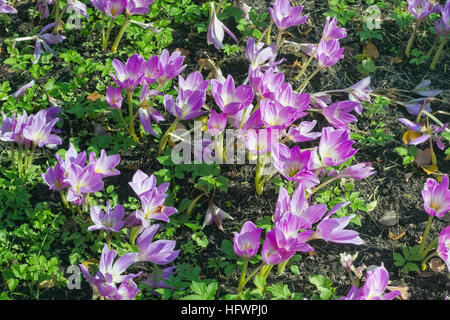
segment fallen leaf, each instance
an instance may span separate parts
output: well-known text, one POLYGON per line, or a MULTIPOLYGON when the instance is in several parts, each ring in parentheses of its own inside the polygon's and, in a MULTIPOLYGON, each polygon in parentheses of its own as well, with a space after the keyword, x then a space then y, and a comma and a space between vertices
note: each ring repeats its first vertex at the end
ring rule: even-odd
POLYGON ((198 36, 198 33, 188 33, 188 38, 190 39, 194 37, 198 36))
POLYGON ((435 276, 435 272, 420 272, 419 271, 418 276, 424 278, 429 278, 433 276, 434 274, 435 276))
POLYGON ((414 158, 415 163, 420 167, 426 166, 430 164, 432 160, 432 156, 431 153, 430 148, 426 148, 425 150, 420 150, 420 148, 414 158))
POLYGON ((399 296, 401 300, 409 300, 410 296, 409 292, 408 294, 409 288, 410 287, 404 286, 387 286, 386 288, 391 291, 400 291, 400 296, 399 296))
POLYGON ((309 256, 318 256, 318 254, 314 251, 310 251, 312 252, 308 252, 309 256))
POLYGON ((94 101, 98 100, 98 99, 103 97, 104 96, 96 92, 94 92, 92 93, 87 96, 87 100, 94 101))
POLYGON ((392 58, 390 61, 391 64, 401 64, 403 61, 401 58, 396 56, 397 57, 392 58))
POLYGON ((288 35, 294 39, 296 39, 296 37, 292 34, 288 32, 284 32, 285 35, 288 35))
POLYGON ((51 288, 55 286, 57 282, 57 277, 54 273, 54 275, 52 275, 51 279, 45 280, 40 283, 39 286, 42 289, 46 289, 51 288))
POLYGON ((379 164, 380 163, 382 162, 382 159, 379 157, 377 157, 376 160, 379 164))
POLYGON ((393 210, 386 210, 384 214, 379 221, 382 225, 389 226, 393 226, 399 222, 398 216, 397 213, 393 210))
POLYGON ((186 57, 189 56, 190 52, 190 50, 188 49, 180 48, 176 48, 175 51, 179 51, 183 54, 182 55, 186 57))
POLYGON ((305 31, 300 33, 304 36, 305 36, 309 34, 313 29, 311 28, 310 28, 305 31))
POLYGON ((408 182, 409 180, 413 175, 413 173, 411 172, 407 173, 405 175, 405 182, 408 182))
POLYGON ((408 130, 403 134, 402 139, 402 140, 404 144, 408 144, 415 139, 421 136, 422 134, 416 131, 410 130, 408 130))
POLYGON ((431 267, 429 268, 435 272, 442 272, 445 268, 446 270, 446 266, 440 258, 434 258, 430 260, 428 264, 431 267))
POLYGON ((393 240, 398 240, 404 236, 405 236, 405 232, 402 233, 398 235, 394 235, 390 230, 389 233, 389 238, 393 240))
POLYGON ((428 165, 430 166, 422 167, 422 168, 428 175, 433 174, 438 170, 438 167, 435 165, 428 165))
POLYGON ((124 168, 130 170, 136 171, 139 170, 139 167, 136 166, 131 164, 126 164, 128 165, 124 165, 124 168))
POLYGON ((373 59, 375 59, 379 58, 379 52, 376 46, 370 42, 368 42, 364 47, 362 52, 373 59))

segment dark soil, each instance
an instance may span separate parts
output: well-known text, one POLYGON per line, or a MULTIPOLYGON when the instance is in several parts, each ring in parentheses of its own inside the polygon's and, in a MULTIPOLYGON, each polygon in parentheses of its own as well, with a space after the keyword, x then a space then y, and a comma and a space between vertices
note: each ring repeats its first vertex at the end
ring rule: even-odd
MULTIPOLYGON (((421 191, 428 176, 424 171, 411 165, 404 167, 394 148, 402 146, 401 137, 405 128, 396 120, 400 117, 411 117, 402 106, 391 104, 384 114, 371 117, 364 114, 358 118, 357 129, 367 131, 373 119, 385 123, 385 132, 394 135, 395 141, 373 146, 357 145, 360 150, 356 155, 356 162, 369 161, 375 167, 376 174, 364 180, 356 182, 356 189, 367 202, 378 200, 376 208, 370 213, 358 212, 363 226, 354 228, 365 242, 362 246, 341 245, 316 241, 312 244, 316 251, 314 255, 302 254, 302 261, 296 262, 301 273, 298 277, 286 271, 282 276, 272 272, 268 279, 269 283, 282 282, 288 285, 292 292, 300 292, 308 296, 317 289, 307 280, 309 275, 322 274, 330 278, 337 287, 337 296, 346 295, 351 284, 339 261, 339 253, 360 253, 356 265, 384 265, 390 273, 391 286, 409 287, 410 299, 443 299, 450 294, 450 284, 448 271, 404 274, 393 263, 393 252, 400 252, 402 247, 416 245, 423 233, 428 216, 424 211, 421 191), (392 227, 383 226, 379 221, 386 211, 392 209, 398 214, 399 223, 392 227), (389 231, 395 234, 406 233, 398 240, 389 239, 389 231)), ((229 280, 208 268, 208 258, 221 256, 220 247, 223 239, 233 240, 233 232, 240 230, 242 223, 249 220, 254 221, 273 214, 278 195, 273 185, 267 183, 263 195, 259 196, 255 194, 253 165, 223 165, 221 173, 230 180, 228 193, 217 192, 214 201, 220 207, 225 209, 228 201, 233 206, 228 211, 235 220, 224 220, 224 233, 213 226, 206 227, 204 231, 210 242, 206 249, 198 251, 197 260, 205 277, 218 280, 220 285, 217 297, 235 292, 239 275, 236 271, 229 280)), ((371 88, 375 90, 395 88, 400 89, 412 89, 424 79, 430 79, 433 87, 445 90, 440 101, 432 104, 433 110, 449 111, 449 50, 442 55, 435 72, 430 72, 427 64, 416 66, 408 63, 402 53, 408 40, 410 30, 401 30, 391 18, 382 24, 383 41, 373 40, 381 55, 376 61, 377 71, 371 78, 371 88), (391 51, 392 46, 397 48, 400 56, 406 62, 391 65, 390 60, 395 56, 391 51)), ((173 43, 168 49, 184 48, 191 51, 185 60, 187 67, 184 74, 198 70, 198 59, 211 58, 218 63, 225 77, 230 73, 238 84, 245 80, 249 64, 245 58, 245 41, 239 41, 241 53, 227 56, 206 43, 206 33, 192 35, 195 31, 185 25, 173 25, 173 43)), ((365 43, 361 43, 355 32, 362 26, 357 22, 348 22, 348 37, 340 42, 346 48, 345 59, 330 70, 323 71, 313 79, 305 91, 310 93, 348 87, 365 77, 356 70, 357 63, 354 56, 361 53, 365 43)), ((120 176, 111 178, 108 182, 118 187, 120 200, 126 201, 134 193, 128 185, 137 167, 149 174, 162 168, 154 156, 155 143, 150 140, 137 148, 121 153, 120 176)), ((326 0, 304 1, 304 12, 310 16, 308 24, 288 31, 294 36, 290 41, 314 43, 320 38, 325 18, 322 14, 329 8, 326 0), (313 28, 306 37, 300 34, 309 28, 313 28)), ((83 290, 48 290, 41 296, 45 299, 90 299, 91 292, 87 283, 83 282, 83 290)), ((13 88, 29 81, 27 74, 9 73, 4 64, 0 69, 0 79, 9 81, 13 88)), ((34 201, 58 202, 59 198, 42 184, 33 190, 34 201)), ((13 23, 17 23, 18 34, 27 33, 29 22, 26 14, 22 14, 30 5, 26 4, 17 8, 20 15, 12 17, 13 23)), ((286 74, 286 79, 296 88, 301 82, 295 83, 292 78, 296 71, 288 69, 298 58, 292 55, 285 55, 287 61, 279 66, 286 74)), ((178 196, 192 198, 198 195, 191 181, 177 181, 183 187, 178 196)), ((429 237, 435 237, 450 221, 448 214, 444 219, 435 219, 429 237)), ((191 239, 190 229, 184 227, 176 232, 177 246, 191 239)), ((443 152, 438 151, 439 170, 444 173, 450 173, 449 161, 444 161, 443 152)), ((265 11, 272 1, 246 1, 260 12, 265 11)), ((93 39, 75 37, 75 41, 63 46, 80 48, 80 44, 93 39)), ((416 41, 426 48, 431 45, 432 39, 421 34, 416 41)), ((68 122, 69 131, 76 131, 89 124, 78 122, 68 122)), ((70 76, 70 70, 63 71, 57 81, 70 76)), ((204 199, 199 210, 206 212, 208 202, 204 199)), ((405 101, 406 97, 390 95, 391 99, 405 101)), ((233 32, 238 33, 231 18, 229 24, 233 32)), ((0 59, 7 58, 7 53, 2 49, 0 59)), ((9 36, 0 29, 0 39, 9 36)), ((94 89, 96 83, 89 83, 94 89)), ((345 95, 337 98, 347 99, 345 95)), ((450 120, 442 117, 443 122, 450 120)))

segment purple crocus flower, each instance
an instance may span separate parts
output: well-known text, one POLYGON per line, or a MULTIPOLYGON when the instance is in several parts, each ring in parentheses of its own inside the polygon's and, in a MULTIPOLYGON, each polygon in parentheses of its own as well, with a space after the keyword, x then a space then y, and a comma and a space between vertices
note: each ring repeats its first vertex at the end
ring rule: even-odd
POLYGON ((181 55, 181 51, 174 51, 169 57, 169 53, 165 48, 158 57, 161 68, 161 74, 159 80, 159 84, 162 85, 166 83, 167 81, 180 74, 185 69, 186 65, 182 65, 185 57, 181 55))
POLYGON ((338 176, 341 178, 349 178, 353 179, 358 180, 364 179, 374 174, 375 173, 374 169, 369 162, 362 162, 344 169, 340 172, 338 176))
POLYGON ((155 56, 150 57, 147 61, 143 63, 141 71, 143 72, 143 75, 141 80, 141 84, 146 85, 144 84, 149 85, 154 83, 157 82, 163 71, 162 66, 157 55, 153 55, 155 56))
POLYGON ((37 114, 32 118, 31 123, 23 129, 23 137, 31 141, 39 147, 43 147, 45 145, 58 145, 62 144, 61 138, 51 133, 55 124, 59 121, 59 118, 52 119, 48 123, 46 117, 45 112, 37 114))
POLYGON ((238 41, 235 35, 218 19, 216 15, 214 3, 212 1, 210 4, 210 21, 207 34, 207 44, 213 44, 215 48, 219 50, 224 47, 222 42, 224 38, 224 31, 228 33, 237 43, 238 41))
POLYGON ((39 60, 41 56, 42 52, 42 45, 44 50, 49 52, 56 57, 56 53, 51 49, 50 45, 61 43, 66 37, 60 35, 56 35, 52 33, 46 33, 46 31, 54 27, 56 23, 51 23, 46 26, 42 28, 38 35, 36 35, 36 41, 34 53, 34 59, 33 64, 36 64, 39 60))
POLYGON ((449 179, 448 175, 444 175, 442 179, 440 184, 435 180, 431 178, 427 179, 427 180, 422 191, 422 196, 423 198, 425 211, 431 216, 436 216, 439 218, 443 218, 446 213, 450 211, 450 200, 449 179))
POLYGON ((286 107, 291 107, 296 109, 297 116, 298 118, 307 115, 304 111, 309 108, 310 95, 306 93, 297 93, 293 91, 291 84, 287 83, 284 83, 277 87, 275 91, 273 100, 275 100, 282 105, 286 107))
POLYGON ((159 136, 158 135, 151 125, 151 121, 152 119, 156 122, 164 121, 165 119, 157 110, 152 107, 148 107, 144 108, 139 108, 139 118, 145 132, 149 133, 155 136, 159 136))
POLYGON ((248 107, 252 103, 254 96, 253 91, 251 87, 247 85, 241 85, 236 88, 233 77, 229 74, 224 84, 215 79, 211 80, 211 92, 213 96, 214 100, 221 110, 223 112, 229 115, 232 115, 243 109, 248 107))
POLYGON ((438 2, 435 6, 429 1, 431 0, 407 0, 408 6, 408 8, 411 13, 415 18, 418 21, 422 21, 428 16, 432 13, 436 13, 440 11, 441 7, 439 3, 438 2))
POLYGON ((206 93, 209 84, 209 80, 203 80, 203 76, 202 75, 199 71, 196 71, 192 73, 188 75, 188 76, 185 81, 180 75, 178 78, 178 82, 180 89, 180 90, 187 91, 201 91, 206 93))
POLYGON ((95 225, 88 227, 88 231, 105 230, 109 231, 116 232, 120 231, 125 225, 125 221, 124 219, 125 215, 125 211, 122 205, 118 205, 113 208, 115 209, 111 209, 109 200, 107 203, 107 208, 106 212, 105 212, 97 206, 91 207, 90 214, 91 218, 95 225))
POLYGON ((225 113, 218 114, 213 110, 211 110, 210 118, 208 120, 207 124, 209 133, 213 136, 217 136, 218 135, 224 131, 227 124, 227 114, 225 113))
POLYGON ((158 265, 164 265, 169 263, 173 261, 179 254, 180 250, 174 250, 177 241, 164 240, 160 240, 152 242, 153 238, 157 231, 160 225, 156 224, 145 229, 141 235, 137 239, 137 244, 139 251, 139 253, 136 258, 136 261, 142 261, 151 262, 158 265))
POLYGON ((329 123, 334 127, 338 129, 348 129, 347 124, 353 122, 357 121, 357 118, 349 113, 360 106, 360 103, 352 101, 341 101, 332 104, 322 110, 323 114, 329 123))
POLYGON ((338 218, 329 218, 330 215, 336 211, 332 209, 322 221, 318 224, 316 232, 312 235, 310 239, 321 239, 332 242, 346 244, 351 244, 360 245, 365 242, 359 237, 359 233, 355 231, 351 230, 344 229, 355 215, 351 215, 338 218))
POLYGON ((139 198, 145 193, 149 191, 156 191, 157 194, 164 194, 167 190, 170 184, 166 182, 161 184, 158 187, 157 184, 156 177, 153 175, 149 176, 140 170, 137 170, 133 177, 131 182, 129 184, 139 198))
POLYGON ((114 19, 124 11, 127 4, 127 0, 111 0, 109 1, 103 1, 102 10, 106 14, 113 19, 114 19))
POLYGON ((285 107, 275 100, 260 100, 261 119, 265 126, 274 129, 285 129, 298 119, 298 110, 292 107, 285 107))
POLYGON ((271 59, 275 59, 276 55, 276 48, 274 44, 269 45, 268 47, 264 48, 264 44, 260 42, 257 46, 254 37, 249 37, 247 41, 246 50, 246 55, 247 59, 250 63, 250 70, 260 69, 260 70, 268 67, 266 63, 271 59))
POLYGON ((440 233, 438 239, 438 245, 437 252, 439 256, 446 264, 449 271, 450 273, 450 226, 446 226, 440 233))
POLYGON ((240 233, 234 232, 234 250, 235 254, 243 258, 249 259, 256 255, 258 251, 260 243, 260 239, 262 228, 257 228, 255 224, 251 221, 247 221, 243 226, 240 233))
POLYGON ((272 229, 267 232, 265 240, 264 240, 261 252, 262 259, 266 265, 276 265, 285 261, 289 259, 294 255, 295 255, 296 251, 289 251, 284 248, 279 246, 277 242, 276 235, 276 229, 272 229))
POLYGON ((388 293, 385 293, 389 279, 389 273, 382 264, 380 267, 376 267, 371 269, 367 271, 366 278, 365 282, 362 288, 359 288, 354 285, 353 284, 350 290, 346 297, 339 298, 342 300, 391 300, 400 295, 402 293, 399 291, 392 291, 388 293))
POLYGON ((349 139, 349 134, 347 130, 341 129, 334 129, 330 127, 323 128, 318 150, 321 159, 321 163, 325 166, 335 166, 339 165, 343 163, 352 157, 359 149, 353 149, 352 146, 355 141, 349 139))
POLYGON ((95 8, 103 13, 105 13, 105 9, 106 1, 104 0, 90 0, 91 3, 94 7, 95 8))
POLYGON ((83 3, 77 0, 68 0, 66 6, 67 4, 67 7, 87 18, 89 18, 89 16, 87 12, 87 6, 83 3))
POLYGON ((289 129, 287 133, 287 137, 291 140, 297 143, 309 141, 314 140, 321 136, 322 132, 311 132, 311 131, 315 126, 317 122, 318 121, 314 120, 310 122, 308 121, 303 121, 296 127, 289 127, 289 129))
POLYGON ((143 15, 147 14, 150 11, 149 6, 155 1, 153 0, 127 0, 126 8, 126 12, 128 16, 135 15, 143 15))
POLYGON ((247 148, 251 153, 256 154, 265 154, 271 151, 273 146, 276 142, 279 135, 278 130, 269 128, 262 129, 250 129, 245 132, 244 143, 247 148))
POLYGON ((41 175, 45 183, 49 186, 50 190, 55 190, 60 191, 66 188, 68 184, 64 182, 65 176, 64 177, 65 171, 62 166, 58 163, 59 164, 56 164, 54 169, 50 168, 48 168, 46 174, 42 173, 41 175))
POLYGON ((283 144, 279 144, 279 152, 271 152, 274 159, 274 165, 281 174, 287 179, 291 181, 296 181, 301 179, 303 173, 307 171, 311 156, 311 150, 306 150, 302 152, 298 146, 293 146, 292 150, 283 144))
MULTIPOLYGON (((405 118, 399 118, 398 120, 412 130, 418 133, 418 136, 408 143, 412 145, 417 145, 426 142, 430 137, 429 129, 425 126, 421 124, 413 122, 405 118)), ((431 134, 434 133, 435 135, 437 146, 442 150, 446 147, 439 138, 438 133, 443 131, 448 127, 449 123, 447 123, 440 127, 431 126, 431 134)))
POLYGON ((121 109, 123 98, 121 92, 122 94, 122 88, 116 88, 109 86, 106 92, 106 94, 105 101, 109 104, 110 108, 115 109, 121 109))
POLYGON ((17 13, 16 9, 9 5, 8 5, 6 0, 0 0, 0 13, 13 14, 17 14, 17 13))
POLYGON ((11 95, 13 98, 17 99, 25 94, 26 90, 26 89, 31 88, 34 86, 35 82, 34 80, 31 81, 21 87, 15 92, 11 95))
MULTIPOLYGON (((432 112, 432 110, 430 104, 430 100, 426 98, 420 98, 416 99, 413 99, 403 104, 408 112, 409 113, 413 115, 418 115, 419 112, 423 105, 424 105, 423 110, 427 111, 428 112, 432 112)), ((424 112, 421 117, 425 116, 424 112)))
POLYGON ((320 68, 326 68, 335 65, 340 59, 344 58, 343 52, 345 48, 341 48, 338 40, 330 40, 326 42, 321 40, 317 46, 316 57, 320 68))
POLYGON ((128 58, 126 64, 124 64, 120 61, 114 58, 112 64, 116 74, 109 74, 118 87, 127 91, 133 91, 140 83, 143 74, 141 70, 143 65, 145 61, 139 54, 135 54, 128 58))
POLYGON ((327 93, 323 92, 318 92, 310 95, 310 103, 313 107, 318 108, 325 108, 330 104, 332 103, 332 99, 331 98, 327 93))
POLYGON ((272 68, 271 68, 264 72, 259 82, 259 88, 254 92, 259 92, 264 98, 271 99, 275 99, 275 91, 283 85, 285 81, 284 73, 278 73, 272 68))
POLYGON ((275 226, 273 230, 275 230, 275 237, 279 248, 282 248, 288 251, 305 252, 310 252, 315 250, 309 245, 306 242, 314 232, 313 230, 306 230, 299 233, 299 229, 301 229, 302 224, 302 220, 297 216, 290 212, 286 212, 284 215, 275 222, 275 226))
MULTIPOLYGON (((427 79, 425 79, 415 87, 412 91, 415 93, 424 97, 434 97, 442 93, 442 90, 430 88, 431 82, 431 80, 427 79)), ((450 5, 450 2, 448 2, 449 3, 450 5)))
POLYGON ((97 160, 95 153, 91 152, 89 156, 89 162, 93 167, 95 173, 100 175, 101 178, 118 175, 120 174, 120 171, 114 168, 120 163, 120 155, 115 155, 107 156, 105 150, 102 149, 100 156, 97 160))
POLYGON ((362 108, 361 101, 366 101, 371 102, 370 93, 372 91, 370 87, 371 78, 370 77, 366 77, 350 87, 342 91, 347 92, 348 92, 349 96, 349 100, 353 101, 358 103, 354 110, 359 114, 363 113, 362 112, 362 108))
POLYGON ((284 31, 290 27, 306 23, 307 17, 305 16, 301 16, 302 11, 304 6, 290 7, 290 0, 277 0, 273 3, 273 7, 269 8, 270 13, 275 23, 280 31, 284 31))
POLYGON ((177 97, 175 102, 173 95, 164 95, 164 105, 167 111, 178 119, 181 120, 189 120, 194 119, 206 113, 201 109, 205 101, 205 92, 200 90, 194 91, 186 91, 180 90, 177 97))
POLYGON ((69 191, 67 196, 67 200, 71 202, 76 202, 80 198, 82 194, 97 192, 103 189, 104 184, 100 176, 96 174, 92 165, 85 166, 84 168, 79 166, 75 164, 72 164, 69 169, 67 178, 64 181, 70 185, 69 191))
POLYGON ((151 288, 171 288, 171 287, 167 285, 165 281, 168 281, 170 277, 174 272, 176 268, 176 266, 172 266, 163 269, 154 271, 150 274, 149 274, 147 279, 146 280, 141 283, 143 283, 147 285, 151 288))
POLYGON ((43 19, 47 19, 49 15, 49 4, 53 4, 53 0, 38 0, 36 4, 36 8, 38 9, 40 13, 40 17, 43 19))
POLYGON ((139 198, 141 202, 142 206, 142 210, 135 211, 132 215, 138 220, 139 220, 144 228, 148 228, 150 225, 150 220, 159 220, 167 222, 170 222, 169 216, 173 214, 179 212, 173 207, 165 206, 165 201, 169 194, 162 193, 158 193, 156 189, 145 192, 139 198))
POLYGON ((80 153, 78 153, 72 143, 69 143, 69 148, 66 152, 64 157, 64 161, 62 158, 59 154, 55 154, 56 160, 57 158, 58 163, 64 170, 65 171, 64 176, 67 178, 71 167, 73 164, 82 167, 84 167, 87 158, 86 156, 86 152, 84 151, 80 153))
POLYGON ((215 223, 218 229, 222 231, 224 231, 222 224, 222 220, 228 219, 233 220, 233 217, 223 210, 215 205, 214 203, 210 202, 207 210, 203 224, 202 229, 206 226, 215 223))
POLYGON ((338 40, 347 37, 347 33, 345 28, 341 28, 337 26, 337 19, 335 16, 330 22, 330 18, 331 17, 327 16, 321 39, 325 42, 329 41, 330 40, 338 40))

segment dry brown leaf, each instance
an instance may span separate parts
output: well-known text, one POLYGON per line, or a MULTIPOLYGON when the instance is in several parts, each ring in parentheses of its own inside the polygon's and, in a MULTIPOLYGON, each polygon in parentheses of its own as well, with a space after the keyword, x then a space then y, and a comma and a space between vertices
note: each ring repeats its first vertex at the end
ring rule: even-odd
POLYGON ((198 36, 198 33, 188 33, 188 38, 190 39, 194 37, 198 36))
POLYGON ((393 240, 398 240, 404 236, 405 236, 405 232, 402 232, 402 233, 398 235, 394 235, 390 230, 389 232, 389 238, 393 240))
POLYGON ((418 276, 424 278, 429 278, 433 276, 434 274, 435 276, 435 272, 420 272, 419 271, 418 276))
POLYGON ((285 35, 288 35, 294 39, 296 39, 296 37, 292 34, 288 32, 284 32, 285 35))
POLYGON ((422 169, 429 175, 434 174, 438 169, 439 168, 435 165, 428 165, 430 166, 422 167, 422 169))
POLYGON ((379 157, 377 157, 376 160, 379 164, 380 163, 382 162, 382 159, 379 157))
POLYGON ((390 61, 391 64, 401 64, 403 61, 401 58, 396 56, 397 57, 392 58, 390 61))
POLYGON ((420 148, 414 158, 415 163, 420 167, 429 165, 431 163, 432 159, 431 151, 430 148, 426 148, 425 150, 420 150, 420 148))
POLYGON ((318 256, 318 254, 314 251, 310 251, 312 252, 308 252, 309 256, 318 256))
POLYGON ((433 258, 428 262, 428 266, 429 264, 431 270, 435 272, 441 272, 446 269, 446 266, 440 258, 433 258))
POLYGON ((405 181, 408 182, 409 180, 413 175, 413 174, 414 173, 411 172, 407 173, 403 176, 405 176, 405 181))
POLYGON ((364 47, 362 52, 373 59, 378 59, 379 57, 379 53, 378 49, 375 45, 370 42, 368 42, 364 47))
POLYGON ((189 49, 181 48, 176 48, 175 51, 180 51, 182 55, 186 57, 189 56, 190 52, 190 50, 189 49))
POLYGON ((309 34, 313 29, 311 28, 310 28, 305 31, 300 33, 304 36, 305 36, 309 34))
POLYGON ((404 286, 387 286, 387 289, 391 291, 400 291, 400 296, 399 296, 401 300, 409 300, 410 296, 409 292, 408 294, 409 288, 410 287, 404 286))
POLYGON ((92 93, 87 96, 87 100, 94 101, 98 100, 98 99, 103 97, 104 96, 96 92, 94 92, 92 93))
POLYGON ((139 167, 136 166, 131 164, 128 164, 123 167, 126 169, 135 171, 139 170, 139 167))
POLYGON ((51 288, 55 286, 57 282, 57 277, 54 273, 54 275, 52 275, 51 279, 45 280, 40 283, 39 286, 42 289, 46 289, 51 288))

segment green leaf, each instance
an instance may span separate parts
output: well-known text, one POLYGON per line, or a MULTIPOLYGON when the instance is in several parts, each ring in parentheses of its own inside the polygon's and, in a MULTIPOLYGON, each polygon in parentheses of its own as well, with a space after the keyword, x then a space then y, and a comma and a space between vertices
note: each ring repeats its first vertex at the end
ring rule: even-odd
POLYGON ((300 273, 299 269, 297 265, 292 265, 291 268, 291 272, 295 275, 300 275, 300 273))
POLYGON ((262 291, 266 285, 266 280, 263 276, 258 274, 258 275, 255 276, 254 283, 257 288, 262 291))
POLYGON ((312 276, 308 276, 309 281, 316 286, 316 287, 320 293, 320 298, 323 300, 329 300, 334 293, 336 289, 332 287, 332 283, 330 279, 322 275, 310 275, 312 276))

